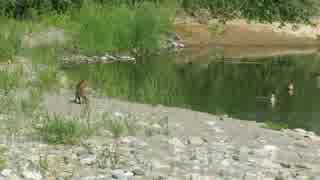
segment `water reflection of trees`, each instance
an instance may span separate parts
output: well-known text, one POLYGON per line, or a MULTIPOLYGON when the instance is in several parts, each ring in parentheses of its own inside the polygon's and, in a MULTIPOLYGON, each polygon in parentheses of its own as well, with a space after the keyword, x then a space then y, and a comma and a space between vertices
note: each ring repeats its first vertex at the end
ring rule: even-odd
POLYGON ((320 123, 318 122, 320 105, 319 90, 316 85, 316 77, 312 75, 319 70, 320 73, 320 61, 314 56, 298 56, 296 57, 276 57, 272 59, 259 59, 261 63, 251 64, 244 63, 235 64, 223 62, 209 64, 208 68, 201 71, 193 70, 197 68, 197 64, 186 68, 192 69, 188 73, 180 74, 182 81, 192 83, 183 83, 189 91, 185 94, 189 104, 192 104, 192 109, 214 113, 227 113, 239 118, 251 120, 264 121, 279 121, 288 123, 290 127, 301 127, 312 130, 320 130, 320 123), (269 99, 271 93, 275 93, 278 99, 278 103, 273 110, 270 106, 269 99), (291 97, 288 92, 288 85, 291 80, 295 85, 295 94, 291 97))

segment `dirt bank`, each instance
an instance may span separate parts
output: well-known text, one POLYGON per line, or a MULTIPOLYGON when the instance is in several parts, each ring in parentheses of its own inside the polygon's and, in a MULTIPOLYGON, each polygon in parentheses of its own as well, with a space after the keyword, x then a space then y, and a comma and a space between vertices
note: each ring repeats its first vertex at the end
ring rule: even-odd
POLYGON ((294 24, 289 24, 284 27, 280 28, 279 23, 267 24, 257 23, 255 22, 249 23, 244 20, 236 20, 228 22, 224 25, 218 24, 213 19, 206 24, 201 24, 190 18, 177 18, 175 25, 175 30, 183 39, 187 47, 189 47, 194 55, 197 56, 199 51, 201 55, 213 47, 221 47, 224 53, 224 57, 229 58, 254 57, 281 55, 283 54, 312 53, 316 52, 320 46, 320 42, 319 38, 320 34, 320 22, 315 21, 316 26, 303 25, 301 24, 297 25, 297 29, 293 30, 294 24))

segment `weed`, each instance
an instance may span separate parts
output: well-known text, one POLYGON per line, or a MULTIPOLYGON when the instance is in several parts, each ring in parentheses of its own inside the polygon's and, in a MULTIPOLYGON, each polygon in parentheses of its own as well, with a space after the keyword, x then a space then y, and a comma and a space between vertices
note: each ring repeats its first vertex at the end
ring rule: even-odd
POLYGON ((53 144, 75 144, 79 142, 81 137, 83 136, 85 132, 81 124, 74 120, 69 120, 61 116, 55 115, 52 118, 48 115, 45 121, 43 126, 38 129, 37 129, 40 133, 40 134, 48 143, 53 144))

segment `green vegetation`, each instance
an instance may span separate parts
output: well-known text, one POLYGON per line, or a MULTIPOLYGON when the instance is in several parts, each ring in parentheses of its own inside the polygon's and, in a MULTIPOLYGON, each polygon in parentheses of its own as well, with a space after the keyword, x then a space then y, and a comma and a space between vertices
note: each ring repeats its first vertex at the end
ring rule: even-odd
POLYGON ((316 9, 314 5, 315 2, 310 0, 293 0, 289 1, 269 0, 263 0, 265 1, 257 0, 182 0, 182 6, 190 11, 196 11, 197 9, 202 8, 209 10, 213 16, 221 19, 226 20, 238 17, 243 17, 247 19, 268 22, 276 21, 285 22, 309 22, 309 17, 316 13, 316 9))
POLYGON ((23 31, 23 25, 18 23, 14 20, 10 20, 4 17, 0 17, 0 62, 5 61, 12 58, 15 55, 21 50, 21 42, 23 31))
POLYGON ((40 134, 48 143, 53 144, 75 144, 79 143, 80 139, 86 134, 85 128, 75 119, 71 120, 65 118, 61 116, 56 115, 52 117, 48 115, 44 122, 43 126, 37 129, 40 134))
POLYGON ((8 70, 4 71, 0 71, 0 89, 3 90, 4 94, 7 95, 11 92, 15 90, 19 87, 22 87, 25 82, 23 75, 24 77, 23 68, 21 67, 17 67, 16 69, 12 71, 8 70))
POLYGON ((126 6, 132 9, 140 7, 146 3, 150 3, 154 4, 158 7, 162 6, 163 4, 168 5, 178 4, 178 7, 192 13, 201 9, 207 10, 215 17, 225 20, 239 17, 243 17, 249 19, 271 22, 273 21, 290 22, 307 22, 310 16, 317 12, 318 9, 317 2, 313 0, 295 0, 289 1, 267 0, 262 1, 258 0, 189 0, 95 0, 91 1, 81 0, 27 0, 29 1, 21 0, 0 0, 0 10, 1 14, 18 18, 28 18, 40 15, 57 13, 60 14, 68 12, 72 10, 78 10, 79 8, 87 6, 88 2, 110 7, 117 7, 126 6))
POLYGON ((145 3, 140 7, 136 9, 130 9, 129 7, 123 6, 117 8, 107 7, 91 3, 80 9, 79 13, 74 16, 71 16, 71 21, 75 26, 77 34, 74 35, 75 42, 74 42, 83 53, 92 55, 103 54, 107 52, 131 52, 136 49, 138 55, 145 55, 153 51, 159 47, 159 42, 161 35, 169 26, 170 11, 164 8, 159 8, 152 4, 145 3))
POLYGON ((261 126, 264 128, 275 130, 289 129, 287 128, 289 128, 288 124, 281 122, 267 121, 263 123, 265 124, 261 126))
POLYGON ((2 169, 6 168, 7 164, 7 161, 5 157, 5 153, 7 150, 7 148, 3 146, 0 146, 0 170, 4 170, 2 169))

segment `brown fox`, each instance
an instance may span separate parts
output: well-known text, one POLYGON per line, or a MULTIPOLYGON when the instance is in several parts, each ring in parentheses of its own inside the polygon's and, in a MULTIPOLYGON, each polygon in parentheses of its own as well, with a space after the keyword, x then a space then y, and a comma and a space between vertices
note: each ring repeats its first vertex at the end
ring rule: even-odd
POLYGON ((89 102, 89 100, 86 94, 88 93, 85 90, 85 89, 88 85, 88 84, 86 80, 82 80, 76 85, 75 96, 75 101, 74 99, 75 103, 83 104, 82 103, 83 100, 85 104, 88 104, 89 102))

